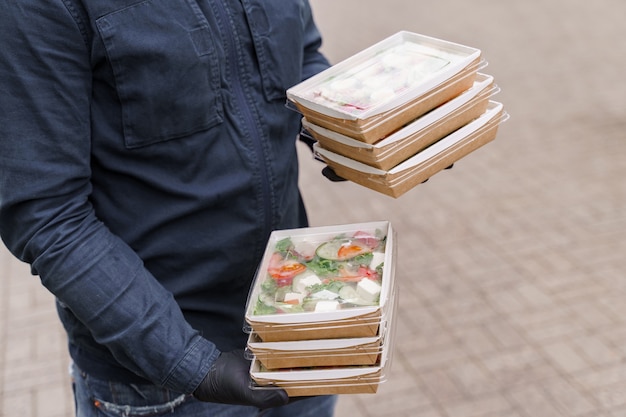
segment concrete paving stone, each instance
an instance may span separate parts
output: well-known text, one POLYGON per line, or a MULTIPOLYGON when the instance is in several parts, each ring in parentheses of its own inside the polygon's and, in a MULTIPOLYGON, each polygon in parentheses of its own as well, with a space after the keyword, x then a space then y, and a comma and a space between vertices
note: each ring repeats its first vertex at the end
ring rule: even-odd
POLYGON ((528 308, 533 309, 537 308, 540 309, 551 306, 554 302, 553 298, 538 285, 541 281, 537 281, 537 283, 521 282, 515 287, 515 290, 520 296, 528 308))
POLYGON ((484 325, 486 329, 498 343, 498 350, 507 350, 521 347, 527 344, 527 342, 521 335, 517 328, 505 318, 501 318, 500 320, 486 323, 484 325))
POLYGON ((554 301, 559 301, 568 304, 574 304, 580 301, 581 298, 595 298, 607 293, 613 289, 608 290, 606 286, 591 277, 589 271, 578 267, 573 267, 572 269, 560 271, 544 275, 536 281, 537 285, 554 298, 554 301))
POLYGON ((609 412, 606 413, 607 416, 612 417, 626 417, 626 407, 619 407, 615 409, 614 409, 609 412))
POLYGON ((67 337, 59 322, 57 321, 45 332, 40 332, 36 335, 34 345, 34 358, 65 357, 67 356, 67 337))
POLYGON ((460 402, 467 398, 465 393, 462 388, 449 374, 444 366, 441 366, 431 369, 420 370, 418 375, 419 379, 426 388, 425 389, 429 396, 433 398, 440 405, 445 408, 445 405, 449 403, 460 402))
POLYGON ((623 383, 612 385, 607 385, 591 390, 591 394, 600 404, 604 409, 611 410, 623 409, 626 405, 626 389, 623 383))
POLYGON ((34 336, 30 333, 12 343, 7 343, 4 352, 3 359, 7 364, 11 364, 30 361, 30 360, 34 355, 35 348, 34 347, 34 336))
MULTIPOLYGON (((443 327, 435 327, 431 326, 426 328, 421 328, 415 327, 412 333, 404 333, 403 337, 397 339, 396 345, 398 349, 408 355, 413 355, 417 356, 431 352, 435 352, 448 346, 456 345, 457 341, 453 334, 443 327)), ((400 337, 399 333, 396 337, 400 337)))
MULTIPOLYGON (((542 323, 548 323, 556 321, 568 321, 571 316, 566 303, 554 303, 554 304, 540 308, 526 308, 522 313, 509 315, 510 320, 521 328, 532 327, 540 327, 542 323)), ((515 290, 516 286, 511 289, 515 290)))
POLYGON ((503 411, 499 411, 495 413, 492 413, 486 414, 480 417, 526 417, 526 415, 521 413, 519 410, 514 409, 510 409, 510 410, 503 411))
POLYGON ((537 343, 550 343, 560 338, 566 339, 572 337, 582 334, 585 330, 582 325, 568 318, 560 320, 549 320, 536 325, 531 325, 525 326, 524 331, 525 334, 528 339, 537 343))
POLYGON ((611 347, 620 353, 622 357, 626 357, 626 326, 615 326, 610 328, 603 328, 599 330, 597 334, 599 338, 606 341, 611 347))
POLYGON ((387 416, 406 415, 411 415, 415 410, 429 408, 431 407, 431 401, 413 384, 405 385, 402 390, 397 390, 398 384, 391 385, 391 380, 382 385, 376 395, 368 396, 362 394, 360 400, 363 408, 367 410, 368 415, 374 416, 389 415, 387 416))
POLYGON ((595 265, 592 267, 586 269, 594 280, 602 284, 603 286, 611 291, 621 291, 626 290, 626 276, 623 271, 626 270, 626 264, 624 267, 619 263, 616 264, 595 265))
POLYGON ((604 341, 595 334, 591 334, 575 338, 571 341, 575 349, 594 367, 617 364, 622 361, 624 357, 621 351, 612 347, 610 344, 604 341))
POLYGON ((610 311, 617 317, 621 317, 623 321, 626 316, 626 303, 624 303, 624 294, 617 291, 615 291, 608 295, 600 298, 599 301, 602 306, 610 311))
POLYGON ((598 332, 606 330, 610 333, 614 332, 620 328, 623 324, 623 322, 607 309, 587 297, 583 299, 579 300, 575 303, 569 303, 567 308, 573 315, 573 319, 580 323, 587 329, 598 332))
POLYGON ((580 417, 613 417, 613 413, 612 415, 610 411, 600 411, 596 410, 584 416, 577 416, 580 417))
POLYGON ((0 407, 0 416, 7 417, 17 416, 24 417, 39 417, 36 413, 35 406, 33 400, 33 393, 30 391, 21 391, 21 392, 8 395, 3 395, 0 399, 2 399, 2 403, 0 407))
POLYGON ((592 274, 574 273, 571 277, 570 281, 566 284, 558 288, 552 289, 551 294, 555 302, 567 307, 583 302, 590 297, 594 297, 594 299, 602 298, 613 290, 609 290, 599 282, 593 279, 592 274))
POLYGON ((478 359, 489 372, 492 377, 502 386, 523 386, 529 384, 534 384, 536 381, 557 375, 557 370, 542 355, 537 349, 529 345, 524 345, 518 348, 501 350, 489 356, 478 359))
POLYGON ((69 377, 66 371, 68 365, 58 360, 60 359, 55 357, 47 360, 37 361, 32 361, 28 363, 21 363, 13 365, 5 366, 3 372, 3 385, 4 393, 8 394, 42 388, 52 385, 60 385, 69 383, 69 377))
POLYGON ((39 308, 35 309, 30 308, 21 315, 11 317, 7 320, 8 328, 6 333, 8 338, 18 339, 27 335, 35 336, 38 334, 52 334, 57 333, 60 329, 60 325, 56 316, 56 312, 50 308, 46 309, 39 308))
POLYGON ((463 350, 463 348, 457 345, 442 346, 438 346, 432 349, 419 352, 414 351, 409 349, 410 347, 401 342, 402 346, 401 349, 406 355, 410 355, 411 360, 409 364, 411 373, 421 374, 425 371, 428 370, 449 364, 452 361, 465 361, 469 359, 467 352, 463 350))
POLYGON ((482 417, 486 415, 507 415, 513 411, 513 406, 506 398, 499 394, 494 394, 496 395, 476 397, 464 402, 446 402, 443 406, 448 417, 482 417))
MULTIPOLYGON (((411 305, 400 305, 397 314, 398 319, 395 324, 397 337, 403 337, 400 335, 409 335, 410 337, 419 336, 422 334, 431 335, 436 334, 441 327, 441 322, 434 312, 430 309, 426 303, 421 303, 417 302, 411 305)), ((404 299, 404 291, 401 298, 404 299)))
POLYGON ((541 348, 546 353, 548 360, 558 368, 568 374, 576 373, 588 369, 590 365, 575 347, 569 340, 565 340, 550 344, 544 343, 541 348))
POLYGON ((490 305, 486 303, 483 296, 471 294, 466 294, 461 297, 448 297, 431 303, 432 307, 449 326, 465 326, 479 323, 484 321, 488 321, 497 318, 497 313, 490 305))
POLYGON ((363 407, 362 409, 359 399, 361 395, 352 395, 348 396, 344 396, 341 401, 338 402, 335 412, 338 415, 346 415, 355 414, 363 416, 367 416, 366 411, 363 407))
POLYGON ((448 298, 453 290, 457 293, 463 288, 467 288, 467 285, 457 279, 454 286, 450 286, 448 282, 441 282, 440 277, 448 277, 457 275, 450 272, 450 266, 446 266, 444 267, 438 267, 431 269, 420 278, 419 281, 413 281, 408 284, 415 289, 415 292, 418 293, 423 300, 435 303, 442 299, 448 298))
POLYGON ((515 288, 519 282, 509 283, 503 287, 495 288, 491 291, 485 294, 488 303, 500 314, 514 315, 527 311, 527 306, 525 301, 519 292, 515 291, 515 288))
POLYGON ((553 416, 551 417, 567 416, 552 400, 542 388, 536 385, 530 385, 513 389, 507 392, 507 397, 515 406, 523 411, 527 416, 553 416))
MULTIPOLYGON (((379 390, 380 395, 376 396, 362 396, 371 403, 382 404, 390 402, 397 402, 402 403, 401 398, 411 398, 410 403, 398 404, 392 407, 406 407, 412 405, 420 408, 432 405, 432 402, 426 394, 426 388, 416 377, 413 373, 407 372, 408 368, 406 364, 411 359, 400 355, 396 355, 393 361, 392 367, 386 376, 386 380, 380 385, 379 390)), ((384 412, 383 407, 373 405, 384 412)))
POLYGON ((445 368, 445 373, 460 387, 461 391, 465 393, 468 398, 482 397, 488 395, 493 395, 504 388, 494 379, 480 361, 474 360, 469 361, 458 361, 451 364, 445 368))
POLYGON ((45 417, 68 416, 74 413, 73 398, 69 384, 63 384, 61 385, 51 386, 38 390, 35 401, 38 417, 45 417))
POLYGON ((591 369, 591 368, 572 376, 574 381, 585 389, 591 392, 609 387, 622 387, 617 391, 622 391, 626 396, 626 364, 623 360, 619 362, 591 369))
MULTIPOLYGON (((523 276, 511 263, 507 262, 500 265, 489 264, 482 270, 464 271, 464 279, 473 286, 475 290, 480 292, 486 298, 491 299, 490 294, 501 289, 509 290, 507 289, 515 285, 519 282, 524 280, 523 276)), ((505 256, 500 257, 505 259, 505 256)))
POLYGON ((500 348, 498 341, 484 325, 481 324, 476 326, 455 326, 452 331, 456 338, 457 342, 461 344, 470 355, 477 356, 486 356, 496 351, 500 348))
POLYGON ((598 405, 593 396, 589 395, 585 390, 578 386, 571 383, 568 379, 561 377, 542 381, 540 386, 549 397, 552 402, 567 416, 575 416, 586 415, 597 409, 598 405))

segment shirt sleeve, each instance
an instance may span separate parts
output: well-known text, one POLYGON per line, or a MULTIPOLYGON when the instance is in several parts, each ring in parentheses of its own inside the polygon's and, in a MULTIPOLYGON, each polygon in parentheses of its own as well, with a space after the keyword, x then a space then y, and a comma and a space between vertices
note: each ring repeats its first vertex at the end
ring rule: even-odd
POLYGON ((322 37, 315 23, 311 7, 307 0, 305 11, 303 15, 303 23, 305 31, 304 39, 305 43, 304 46, 303 73, 303 80, 308 78, 329 67, 329 63, 324 55, 320 51, 322 44, 322 37))
POLYGON ((61 0, 36 1, 22 0, 0 2, 0 38, 4 40, 0 53, 0 82, 3 90, 0 108, 0 236, 13 254, 31 265, 33 274, 39 275, 42 283, 90 330, 97 341, 108 348, 123 366, 155 383, 180 392, 192 392, 200 382, 219 353, 214 344, 202 338, 185 320, 174 298, 146 269, 137 254, 98 219, 90 202, 91 182, 90 98, 92 78, 88 47, 84 34, 85 28, 61 0))

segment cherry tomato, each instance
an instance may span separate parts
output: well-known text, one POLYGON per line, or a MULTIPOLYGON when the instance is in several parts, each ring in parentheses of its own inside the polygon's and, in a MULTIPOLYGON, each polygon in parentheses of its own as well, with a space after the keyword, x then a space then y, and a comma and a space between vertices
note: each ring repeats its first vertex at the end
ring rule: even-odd
POLYGON ((286 286, 291 284, 293 277, 305 271, 307 266, 295 260, 290 259, 288 260, 283 259, 280 254, 277 253, 272 256, 268 269, 269 275, 276 280, 278 286, 286 286))
POLYGON ((369 252, 369 248, 364 246, 360 244, 345 244, 340 246, 337 252, 337 258, 341 260, 345 260, 350 259, 362 254, 369 252))

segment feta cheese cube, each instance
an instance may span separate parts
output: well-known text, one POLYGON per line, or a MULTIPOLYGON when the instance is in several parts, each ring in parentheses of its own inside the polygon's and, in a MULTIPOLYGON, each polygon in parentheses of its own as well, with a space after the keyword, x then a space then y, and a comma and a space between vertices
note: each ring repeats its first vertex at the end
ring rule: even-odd
POLYGON ((316 303, 315 312, 322 312, 335 311, 338 307, 340 302, 332 300, 334 301, 319 301, 316 303))
POLYGON ((375 270, 378 266, 384 262, 385 257, 385 253, 381 252, 373 252, 373 256, 369 266, 372 270, 375 270))
POLYGON ((366 278, 360 280, 357 286, 357 292, 360 298, 370 302, 376 301, 380 294, 381 290, 381 286, 374 281, 366 278))
POLYGON ((287 303, 297 300, 297 304, 301 304, 305 295, 306 294, 300 293, 290 292, 285 294, 284 298, 284 302, 287 303))
POLYGON ((292 287, 295 292, 301 293, 305 293, 307 287, 323 283, 321 280, 316 274, 311 274, 304 276, 297 276, 294 280, 292 287))

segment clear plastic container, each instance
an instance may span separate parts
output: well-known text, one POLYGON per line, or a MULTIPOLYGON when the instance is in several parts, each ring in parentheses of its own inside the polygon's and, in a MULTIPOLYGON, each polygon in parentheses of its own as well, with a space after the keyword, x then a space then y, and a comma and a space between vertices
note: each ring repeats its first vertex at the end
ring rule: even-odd
POLYGON ((246 352, 248 359, 257 359, 263 367, 269 370, 285 368, 312 367, 363 366, 371 366, 377 363, 386 343, 390 343, 391 333, 390 329, 393 324, 393 320, 397 303, 398 292, 395 287, 387 313, 381 320, 378 334, 373 337, 321 339, 273 342, 265 342, 257 335, 253 333, 249 336, 246 352))
MULTIPOLYGON (((327 366, 323 362, 328 356, 329 352, 319 351, 310 355, 302 355, 302 359, 309 361, 317 359, 322 360, 321 365, 311 362, 312 366, 269 369, 264 366, 260 358, 253 358, 250 369, 251 382, 250 387, 257 390, 278 389, 284 389, 289 396, 305 396, 320 395, 376 393, 380 385, 387 381, 395 344, 395 306, 390 313, 390 319, 380 346, 373 348, 373 354, 369 356, 370 360, 366 363, 360 364, 352 364, 348 362, 327 366)), ((363 357, 359 351, 355 350, 341 352, 338 356, 344 359, 359 359, 363 357)), ((394 301, 397 296, 397 290, 394 294, 394 301)), ((330 343, 341 343, 331 341, 330 343)))
POLYGON ((483 64, 480 50, 462 45, 414 33, 404 31, 399 32, 287 90, 287 99, 311 122, 368 143, 376 141, 469 88, 473 83, 476 73, 483 64))
POLYGON ((396 198, 448 167, 477 149, 495 139, 499 125, 508 119, 508 115, 504 110, 502 104, 494 101, 490 101, 487 110, 478 118, 445 137, 398 165, 388 170, 381 170, 327 150, 315 143, 314 152, 332 168, 339 176, 384 194, 396 198))
POLYGON ((378 335, 381 322, 385 317, 394 282, 395 266, 395 237, 389 221, 274 231, 270 236, 264 255, 249 293, 246 309, 244 330, 249 333, 255 332, 263 341, 285 341, 350 337, 368 337, 378 335))
POLYGON ((314 124, 303 118, 303 136, 308 134, 319 143, 321 147, 335 153, 383 170, 390 169, 481 115, 486 109, 490 98, 499 91, 492 76, 479 73, 472 87, 453 99, 426 113, 395 132, 373 144, 368 144, 314 124))

